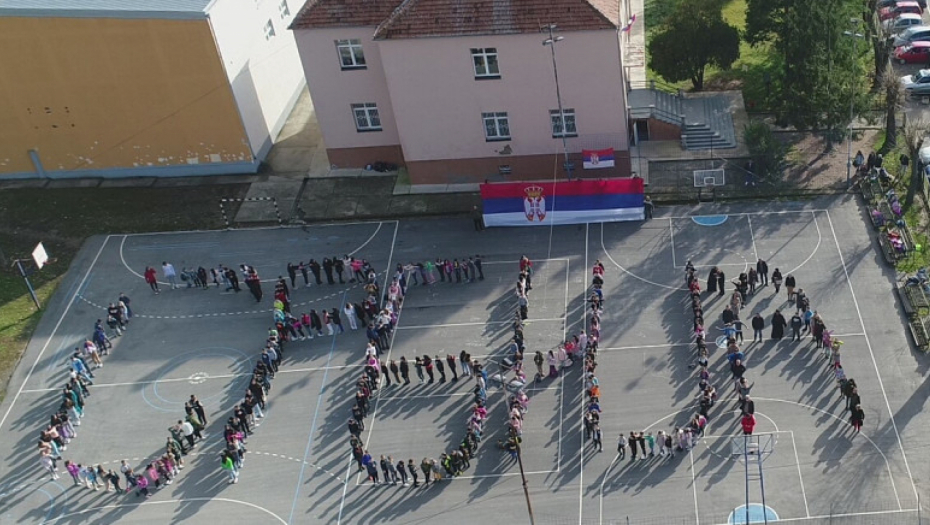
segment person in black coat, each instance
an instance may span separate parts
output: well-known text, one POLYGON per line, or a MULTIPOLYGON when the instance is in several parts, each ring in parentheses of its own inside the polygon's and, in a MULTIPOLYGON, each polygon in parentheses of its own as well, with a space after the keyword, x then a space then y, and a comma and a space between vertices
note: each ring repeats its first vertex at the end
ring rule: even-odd
POLYGON ((774 339, 781 339, 784 335, 784 330, 787 325, 786 319, 785 319, 780 310, 776 309, 772 319, 771 326, 772 324, 771 337, 774 339))
POLYGON ((334 264, 332 260, 328 258, 324 258, 322 263, 323 265, 323 270, 326 275, 327 281, 329 285, 335 284, 333 276, 334 264))
POLYGON ((763 341, 763 334, 762 332, 765 326, 764 320, 761 314, 757 313, 751 320, 752 327, 754 331, 753 342, 754 342, 758 339, 759 343, 763 341))
POLYGON ((710 271, 707 280, 707 293, 712 294, 717 291, 717 276, 718 268, 714 266, 710 271))
POLYGON ((768 279, 769 269, 766 261, 759 259, 757 260, 756 269, 760 283, 764 286, 768 286, 768 279))
POLYGON ((717 275, 717 282, 718 296, 723 296, 725 293, 725 275, 722 270, 718 270, 717 275))
POLYGON ((788 300, 793 302, 795 299, 795 293, 796 281, 793 275, 789 274, 785 277, 784 283, 787 291, 788 296, 788 300))

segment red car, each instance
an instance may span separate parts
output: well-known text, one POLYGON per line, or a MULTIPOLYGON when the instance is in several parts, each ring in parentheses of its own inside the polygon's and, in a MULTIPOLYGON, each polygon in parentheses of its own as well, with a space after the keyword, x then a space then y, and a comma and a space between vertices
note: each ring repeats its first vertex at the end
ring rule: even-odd
POLYGON ((895 61, 901 64, 911 63, 914 64, 930 64, 930 42, 922 41, 916 41, 908 45, 897 47, 893 54, 895 61))
POLYGON ((923 14, 923 10, 918 2, 914 1, 900 1, 894 6, 885 7, 880 10, 880 19, 881 21, 892 19, 903 13, 923 14))

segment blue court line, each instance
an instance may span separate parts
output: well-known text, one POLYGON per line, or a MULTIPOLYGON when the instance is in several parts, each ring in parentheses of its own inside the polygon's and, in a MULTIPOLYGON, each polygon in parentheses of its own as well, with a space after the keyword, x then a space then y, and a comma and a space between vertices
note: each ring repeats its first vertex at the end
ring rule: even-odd
MULTIPOLYGON (((338 333, 334 333, 330 351, 329 352, 320 389, 307 443, 301 464, 298 480, 296 484, 295 492, 291 511, 288 520, 288 524, 293 523, 293 519, 300 493, 306 467, 308 463, 308 459, 312 445, 322 401, 325 391, 331 362, 335 348, 338 333)), ((340 311, 345 307, 348 290, 343 292, 343 296, 340 307, 340 311)))
POLYGON ((692 217, 692 221, 697 224, 703 226, 718 226, 724 224, 728 219, 728 215, 709 215, 707 216, 698 216, 692 217))
POLYGON ((733 510, 728 519, 728 524, 733 525, 746 525, 754 523, 777 522, 779 518, 776 512, 770 507, 757 503, 750 503, 748 506, 748 518, 747 515, 747 505, 742 505, 733 510))

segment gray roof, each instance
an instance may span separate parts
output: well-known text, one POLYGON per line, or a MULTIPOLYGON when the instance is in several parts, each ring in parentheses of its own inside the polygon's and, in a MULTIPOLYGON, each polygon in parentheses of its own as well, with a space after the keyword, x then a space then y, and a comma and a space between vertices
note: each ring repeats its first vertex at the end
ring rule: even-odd
POLYGON ((10 17, 119 18, 173 18, 178 19, 203 18, 205 10, 214 0, 0 0, 0 16, 10 17))

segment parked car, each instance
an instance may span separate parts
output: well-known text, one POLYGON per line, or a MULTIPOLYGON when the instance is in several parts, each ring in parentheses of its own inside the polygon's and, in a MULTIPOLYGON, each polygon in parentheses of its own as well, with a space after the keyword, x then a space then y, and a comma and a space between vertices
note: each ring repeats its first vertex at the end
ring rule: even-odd
POLYGON ((930 69, 923 69, 914 75, 907 75, 901 78, 901 81, 907 95, 910 96, 917 96, 930 95, 930 69))
MULTIPOLYGON (((876 8, 880 10, 881 9, 887 7, 892 7, 898 4, 902 0, 879 0, 877 3, 876 8)), ((916 0, 922 9, 927 10, 927 0, 916 0)))
POLYGON ((898 33, 912 26, 922 25, 922 16, 914 13, 903 13, 894 19, 886 20, 883 24, 884 29, 890 33, 898 33))
POLYGON ((930 26, 924 25, 919 25, 917 26, 912 26, 893 37, 893 47, 905 46, 917 41, 930 41, 930 26))
POLYGON ((895 61, 901 64, 923 64, 930 65, 930 42, 924 41, 917 41, 905 46, 896 47, 893 54, 895 61))
POLYGON ((893 7, 882 8, 879 12, 880 20, 884 21, 887 20, 892 19, 904 13, 912 13, 921 15, 924 11, 916 1, 908 0, 899 2, 893 7))

